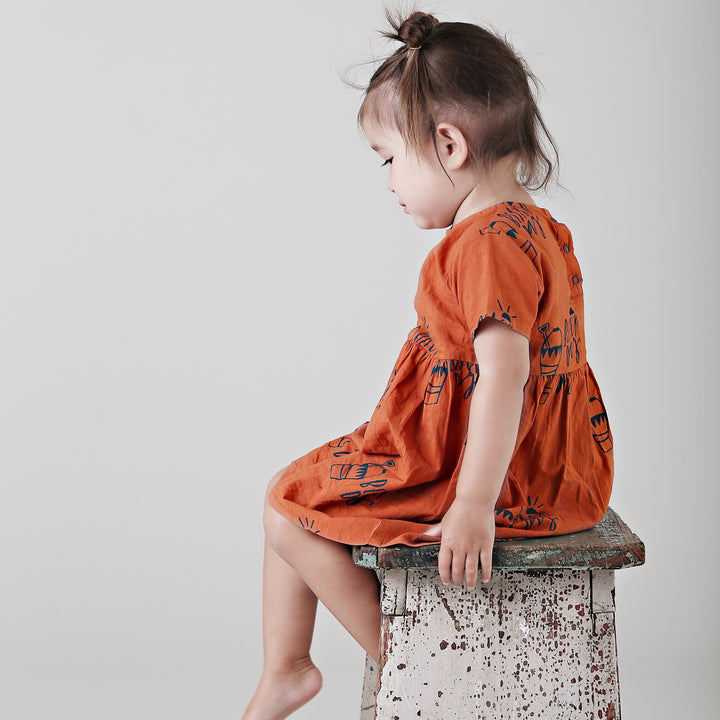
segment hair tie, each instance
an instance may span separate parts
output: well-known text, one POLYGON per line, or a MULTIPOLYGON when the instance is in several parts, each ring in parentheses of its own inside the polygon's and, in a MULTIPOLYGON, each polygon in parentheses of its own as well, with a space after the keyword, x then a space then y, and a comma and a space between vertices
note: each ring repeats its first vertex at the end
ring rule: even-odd
POLYGON ((421 45, 417 46, 411 46, 407 45, 406 47, 410 50, 418 50, 422 48, 422 46, 421 45))

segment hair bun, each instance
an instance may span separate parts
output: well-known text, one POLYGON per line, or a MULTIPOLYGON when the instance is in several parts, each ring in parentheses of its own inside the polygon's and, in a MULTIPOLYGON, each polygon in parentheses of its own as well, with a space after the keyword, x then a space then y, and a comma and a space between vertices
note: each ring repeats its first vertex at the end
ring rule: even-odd
POLYGON ((387 18, 396 33, 382 33, 387 37, 398 40, 404 43, 407 47, 415 49, 422 47, 428 40, 433 28, 440 23, 434 16, 422 12, 416 11, 404 20, 400 18, 394 18, 388 13, 387 18))

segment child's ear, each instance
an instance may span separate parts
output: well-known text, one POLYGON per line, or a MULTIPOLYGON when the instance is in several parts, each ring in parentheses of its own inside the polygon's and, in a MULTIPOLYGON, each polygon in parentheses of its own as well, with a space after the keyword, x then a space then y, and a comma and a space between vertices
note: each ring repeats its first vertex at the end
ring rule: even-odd
POLYGON ((442 122, 437 125, 436 132, 436 136, 438 151, 442 163, 446 169, 455 170, 459 169, 464 165, 468 158, 469 150, 466 140, 461 130, 456 126, 446 122, 442 122))

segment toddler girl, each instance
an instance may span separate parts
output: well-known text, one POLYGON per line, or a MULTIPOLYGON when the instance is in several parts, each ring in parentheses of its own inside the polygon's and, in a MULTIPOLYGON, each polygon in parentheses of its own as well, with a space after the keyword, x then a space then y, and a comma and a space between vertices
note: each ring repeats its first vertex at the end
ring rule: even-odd
POLYGON ((272 478, 266 497, 263 602, 264 670, 244 720, 281 720, 310 699, 320 690, 321 677, 309 654, 318 597, 374 659, 378 658, 380 630, 378 587, 374 571, 353 565, 350 545, 439 544, 439 572, 443 583, 475 587, 479 571, 483 582, 490 580, 493 540, 583 531, 597 523, 607 510, 613 475, 612 440, 602 399, 585 353, 582 277, 568 228, 534 203, 527 190, 546 186, 555 168, 540 139, 554 147, 531 92, 532 74, 504 41, 473 23, 438 22, 433 16, 416 11, 404 20, 388 17, 394 31, 383 34, 403 44, 373 74, 358 115, 364 133, 389 170, 388 187, 420 228, 450 228, 423 263, 415 303, 417 317, 370 421, 303 456, 272 478))

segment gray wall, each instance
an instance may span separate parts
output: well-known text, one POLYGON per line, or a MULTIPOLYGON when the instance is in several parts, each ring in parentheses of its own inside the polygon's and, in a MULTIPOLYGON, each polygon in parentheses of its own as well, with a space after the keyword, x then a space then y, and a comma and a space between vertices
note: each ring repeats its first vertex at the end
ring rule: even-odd
MULTIPOLYGON (((239 717, 258 679, 261 656, 261 506, 266 480, 287 461, 367 420, 414 318, 412 304, 420 263, 444 231, 420 231, 386 190, 386 173, 354 127, 360 95, 344 86, 339 76, 348 65, 387 52, 374 30, 384 26, 380 2, 261 2, 134 0, 120 2, 3 0, 0 21, 0 339, 0 716, 20 720, 239 717)), ((618 636, 623 707, 628 718, 711 717, 718 671, 717 554, 717 384, 718 144, 718 8, 711 2, 446 1, 424 6, 444 18, 482 21, 509 35, 543 81, 545 116, 561 148, 563 192, 536 199, 572 229, 585 280, 588 355, 601 384, 615 436, 617 471, 612 504, 647 544, 647 566, 617 573, 618 636)), ((363 653, 322 608, 313 655, 325 676, 325 688, 297 719, 354 718, 358 705, 363 653)), ((369 78, 368 66, 353 71, 359 81, 369 78)))

